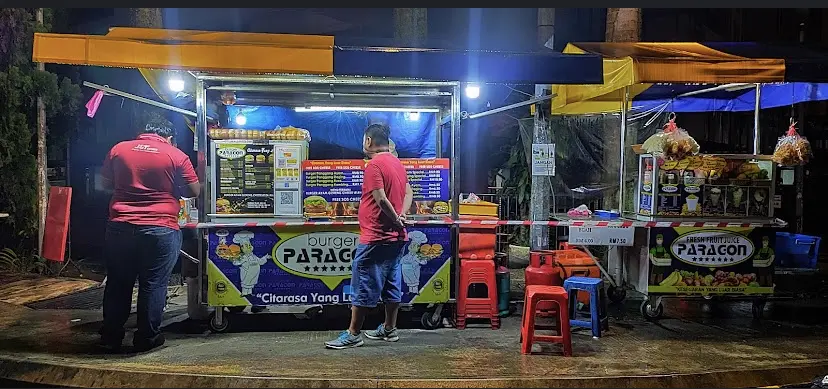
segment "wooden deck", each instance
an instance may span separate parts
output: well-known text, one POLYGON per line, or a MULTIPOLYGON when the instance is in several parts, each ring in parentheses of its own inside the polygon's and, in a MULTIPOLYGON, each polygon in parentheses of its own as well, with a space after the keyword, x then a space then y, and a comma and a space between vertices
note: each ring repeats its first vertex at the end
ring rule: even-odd
POLYGON ((49 277, 30 274, 23 275, 19 274, 0 273, 0 302, 17 305, 23 305, 55 298, 82 291, 99 286, 99 282, 91 280, 60 277, 49 277))

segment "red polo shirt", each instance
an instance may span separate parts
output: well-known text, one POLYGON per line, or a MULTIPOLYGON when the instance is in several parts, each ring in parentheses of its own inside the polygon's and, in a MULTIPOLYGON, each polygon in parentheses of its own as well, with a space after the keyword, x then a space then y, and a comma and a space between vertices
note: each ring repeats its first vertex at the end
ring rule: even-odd
POLYGON ((114 191, 110 204, 110 221, 123 222, 137 225, 160 226, 178 230, 179 199, 179 186, 195 183, 198 179, 192 164, 186 154, 172 145, 159 135, 151 134, 142 134, 135 140, 120 142, 111 149, 103 164, 102 175, 113 182, 114 191))
POLYGON ((406 171, 399 159, 390 153, 386 152, 377 154, 369 161, 364 170, 361 198, 358 215, 360 230, 360 244, 372 244, 399 241, 403 241, 407 239, 406 229, 396 227, 393 220, 387 217, 382 211, 379 205, 373 198, 372 191, 378 189, 382 189, 398 215, 403 212, 404 200, 408 181, 406 171))

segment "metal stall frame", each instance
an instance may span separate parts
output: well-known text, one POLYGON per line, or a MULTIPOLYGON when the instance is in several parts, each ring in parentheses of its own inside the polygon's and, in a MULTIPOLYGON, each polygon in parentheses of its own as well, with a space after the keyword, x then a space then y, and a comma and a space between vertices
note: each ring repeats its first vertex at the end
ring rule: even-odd
MULTIPOLYGON (((452 220, 457 220, 459 215, 459 191, 457 177, 457 164, 459 160, 456 156, 460 124, 460 82, 454 82, 362 77, 312 76, 296 75, 224 75, 208 73, 190 72, 196 79, 195 100, 196 104, 195 139, 198 161, 197 172, 204 182, 205 187, 212 187, 211 176, 207 170, 210 166, 209 155, 209 143, 206 111, 208 90, 231 90, 265 91, 269 89, 260 84, 304 85, 346 85, 372 87, 427 87, 450 88, 450 111, 448 117, 450 124, 450 181, 451 214, 452 220), (230 83, 238 83, 231 86, 214 86, 209 83, 230 83)), ((206 298, 207 288, 206 276, 207 254, 207 231, 210 227, 210 190, 203 190, 199 198, 197 235, 199 240, 197 290, 199 291, 197 300, 198 308, 191 309, 191 314, 197 311, 206 312, 210 308, 206 298)), ((459 238, 459 225, 452 222, 449 226, 451 232, 452 254, 450 269, 452 274, 452 293, 446 303, 454 303, 459 279, 459 248, 457 243, 459 238)), ((431 304, 421 320, 437 327, 442 320, 444 303, 431 304)), ((210 315, 210 322, 220 328, 227 323, 222 307, 215 307, 214 313, 210 315)), ((442 140, 442 120, 437 120, 437 144, 440 145, 442 140)), ((315 309, 317 304, 306 308, 308 310, 315 309)), ((438 155, 443 152, 440 148, 438 155)))
MULTIPOLYGON (((633 217, 638 220, 646 220, 657 223, 676 224, 701 224, 707 226, 715 227, 723 224, 746 225, 779 228, 785 227, 787 223, 779 219, 774 219, 772 207, 767 221, 753 220, 741 220, 746 223, 737 223, 739 219, 729 218, 709 219, 685 219, 674 217, 658 217, 654 215, 645 219, 641 219, 639 212, 641 188, 636 178, 635 199, 636 203, 633 207, 633 217)), ((633 288, 646 297, 639 308, 640 313, 648 320, 659 320, 663 314, 663 308, 662 299, 667 298, 699 298, 710 299, 714 296, 655 294, 651 295, 647 290, 641 291, 638 284, 633 288)), ((629 97, 629 86, 625 86, 622 99, 620 146, 621 162, 619 184, 619 201, 623 217, 624 186, 626 179, 625 172, 627 113, 630 104, 629 97)), ((761 83, 746 83, 738 85, 755 85, 755 95, 754 122, 752 146, 753 154, 731 155, 747 159, 768 160, 767 156, 760 155, 761 146, 760 111, 761 83)), ((755 319, 760 319, 767 299, 774 295, 760 294, 758 295, 729 295, 723 296, 729 299, 746 299, 752 301, 752 313, 755 319)), ((623 273, 623 262, 633 260, 626 254, 624 259, 618 259, 619 265, 609 267, 614 270, 612 276, 626 284, 627 279, 623 273)), ((675 97, 682 97, 720 90, 738 84, 725 84, 683 94, 675 97)), ((637 258, 640 266, 643 262, 648 268, 652 265, 648 259, 637 258)), ((646 236, 646 242, 650 241, 651 228, 645 227, 646 233, 639 236, 646 236)), ((775 191, 775 182, 772 182, 768 197, 773 198, 775 191)), ((638 156, 638 173, 640 179, 642 165, 642 156, 638 156)))

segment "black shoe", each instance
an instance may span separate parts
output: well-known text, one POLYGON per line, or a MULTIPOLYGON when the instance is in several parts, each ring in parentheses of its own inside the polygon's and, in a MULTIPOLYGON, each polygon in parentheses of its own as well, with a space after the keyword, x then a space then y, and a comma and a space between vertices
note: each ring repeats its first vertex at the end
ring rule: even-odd
POLYGON ((102 337, 98 342, 97 347, 102 351, 109 353, 120 353, 122 349, 122 340, 116 341, 110 339, 106 339, 102 337))
POLYGON ((157 348, 163 346, 165 342, 165 338, 162 333, 150 339, 138 338, 133 339, 133 352, 144 352, 152 350, 157 348))

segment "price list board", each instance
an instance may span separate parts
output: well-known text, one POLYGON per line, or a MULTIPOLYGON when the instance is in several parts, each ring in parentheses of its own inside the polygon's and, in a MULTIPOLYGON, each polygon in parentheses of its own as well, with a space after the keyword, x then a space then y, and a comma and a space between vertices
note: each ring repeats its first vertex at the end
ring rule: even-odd
POLYGON ((305 160, 302 165, 302 177, 304 190, 303 211, 306 216, 319 217, 356 216, 361 195, 361 188, 363 181, 363 169, 366 163, 362 160, 305 160))
MULTIPOLYGON (((306 216, 332 217, 343 216, 355 216, 358 210, 363 179, 363 172, 366 160, 316 160, 318 161, 303 161, 304 211, 306 216)), ((410 212, 417 214, 448 214, 450 210, 448 204, 450 198, 449 183, 449 159, 400 159, 408 174, 408 178, 414 193, 414 201, 410 212)))
POLYGON ((274 172, 273 145, 234 143, 221 143, 216 145, 216 192, 215 196, 216 214, 274 214, 274 172))

